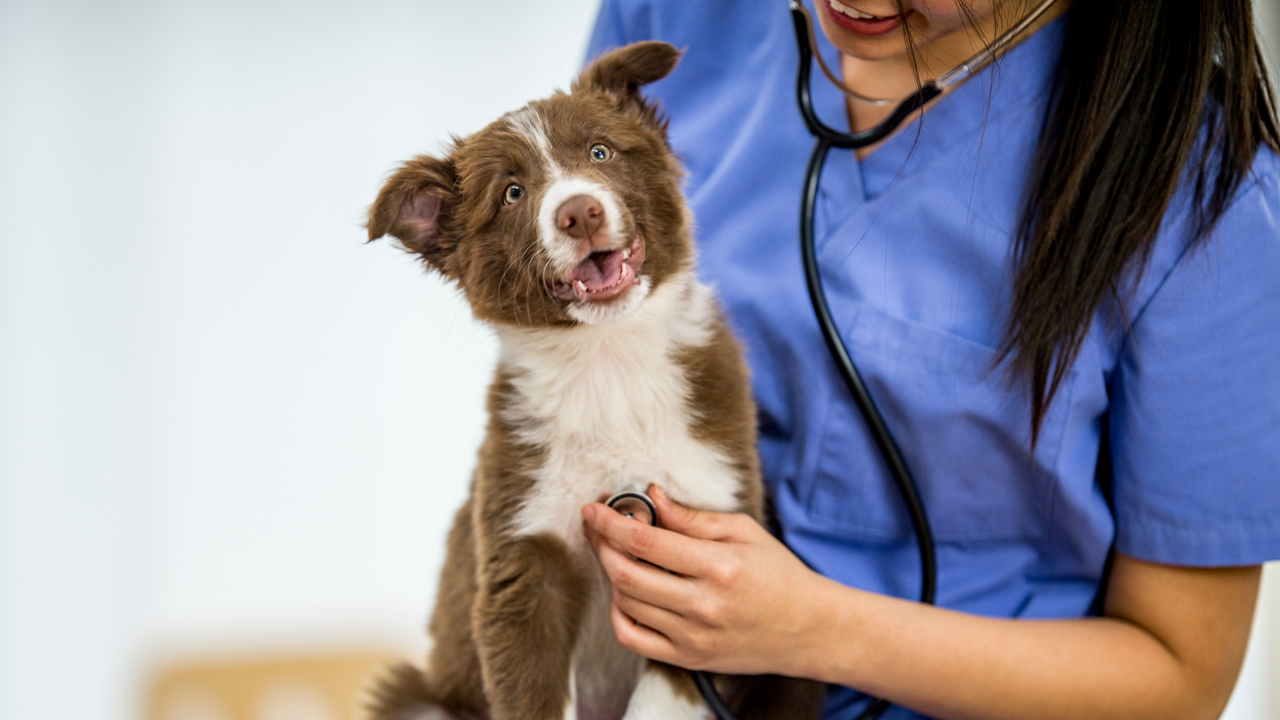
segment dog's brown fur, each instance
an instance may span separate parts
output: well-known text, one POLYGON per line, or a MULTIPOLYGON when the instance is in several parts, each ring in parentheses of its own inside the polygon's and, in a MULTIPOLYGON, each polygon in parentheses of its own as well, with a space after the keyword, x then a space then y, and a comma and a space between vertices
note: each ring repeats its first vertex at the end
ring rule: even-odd
MULTIPOLYGON (((620 217, 609 218, 616 236, 643 238, 643 272, 653 295, 668 283, 689 282, 693 255, 687 212, 679 189, 680 169, 667 144, 665 123, 638 88, 667 75, 679 54, 663 43, 641 43, 608 54, 582 72, 570 94, 559 93, 525 108, 544 123, 546 138, 540 149, 514 114, 455 144, 446 158, 421 156, 403 165, 384 186, 370 212, 369 239, 389 234, 463 290, 476 317, 500 329, 580 332, 572 303, 556 295, 550 260, 540 259, 537 197, 559 176, 554 170, 599 180, 618 196, 620 217), (580 149, 605 141, 617 154, 606 164, 593 164, 580 149), (527 189, 527 201, 504 203, 504 191, 515 181, 527 189)), ((376 720, 408 720, 433 707, 454 717, 501 720, 562 720, 568 702, 575 655, 592 602, 599 602, 602 573, 593 558, 554 533, 513 533, 513 514, 537 489, 537 472, 548 460, 549 447, 528 440, 541 421, 522 413, 532 400, 522 388, 528 377, 517 363, 502 362, 488 395, 489 424, 466 505, 457 513, 429 630, 434 642, 425 673, 409 665, 395 666, 375 689, 371 710, 376 720)), ((687 386, 688 436, 724 456, 737 483, 731 508, 762 520, 762 491, 755 442, 754 408, 741 355, 723 319, 713 313, 707 342, 681 346, 671 357, 687 386)), ((768 677, 718 679, 744 718, 816 718, 822 695, 818 683, 768 677)), ((691 701, 699 695, 684 670, 651 664, 668 678, 674 693, 691 701)), ((622 695, 593 710, 606 720, 621 714, 631 689, 621 687, 622 695)), ((680 302, 695 302, 690 285, 680 302)), ((678 484, 667 488, 680 501, 678 484)))

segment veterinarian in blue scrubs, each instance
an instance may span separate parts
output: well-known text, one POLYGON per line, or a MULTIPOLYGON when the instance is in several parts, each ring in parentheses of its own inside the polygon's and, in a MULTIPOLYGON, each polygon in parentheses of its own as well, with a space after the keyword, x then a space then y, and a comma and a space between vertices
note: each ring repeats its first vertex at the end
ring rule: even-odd
MULTIPOLYGON (((625 646, 677 664, 724 671, 801 674, 831 682, 825 718, 855 718, 867 699, 850 684, 926 714, 893 707, 885 717, 1138 717, 1137 707, 1161 717, 1215 717, 1236 679, 1256 595, 1259 564, 1280 557, 1280 161, 1265 145, 1208 240, 1188 250, 1191 198, 1189 183, 1174 196, 1152 251, 1123 306, 1104 300, 1032 443, 1030 385, 996 365, 1014 294, 1016 233, 1070 15, 1056 17, 863 158, 835 150, 822 176, 816 223, 817 248, 833 313, 920 486, 938 542, 938 610, 891 598, 915 598, 921 581, 916 546, 905 510, 820 335, 805 288, 796 238, 801 185, 812 142, 794 101, 797 54, 786 4, 780 0, 603 0, 588 56, 635 41, 657 39, 688 50, 673 75, 646 90, 669 113, 671 144, 688 169, 687 193, 696 217, 701 276, 714 285, 747 352, 759 414, 764 473, 786 545, 814 570, 857 593, 808 578, 803 565, 721 518, 693 513, 668 520, 674 531, 736 547, 719 610, 699 637, 670 637, 666 645, 619 632, 625 646), (1117 558, 1104 618, 1088 619, 1113 543, 1117 558), (1097 480, 1104 431, 1113 455, 1113 498, 1097 480), (824 621, 822 646, 800 658, 786 638, 811 640, 814 616, 824 621), (1192 623, 1204 630, 1180 657, 1181 628, 1192 623)), ((848 126, 845 97, 816 75, 814 104, 828 124, 848 126)), ((842 57, 820 30, 818 50, 837 69, 842 57)), ((680 608, 642 590, 624 601, 680 608)), ((615 518, 596 517, 589 525, 618 538, 615 518)), ((849 1, 867 13, 894 3, 849 1)))

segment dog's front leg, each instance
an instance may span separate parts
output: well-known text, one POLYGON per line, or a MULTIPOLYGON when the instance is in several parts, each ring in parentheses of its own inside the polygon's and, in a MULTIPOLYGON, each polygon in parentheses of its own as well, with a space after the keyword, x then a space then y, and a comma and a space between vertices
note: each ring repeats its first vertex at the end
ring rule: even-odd
POLYGON ((481 568, 478 598, 474 607, 473 623, 481 660, 483 680, 493 720, 562 720, 575 714, 571 701, 571 663, 588 589, 587 577, 572 561, 565 545, 559 538, 543 535, 512 538, 492 547, 481 568))

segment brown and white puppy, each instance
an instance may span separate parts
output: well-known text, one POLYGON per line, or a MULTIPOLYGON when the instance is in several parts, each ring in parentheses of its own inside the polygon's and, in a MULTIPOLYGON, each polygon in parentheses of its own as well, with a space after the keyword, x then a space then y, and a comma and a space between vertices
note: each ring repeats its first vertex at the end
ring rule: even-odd
MULTIPOLYGON (((669 74, 680 54, 668 44, 649 41, 613 51, 585 69, 569 93, 534 102, 460 141, 442 158, 420 156, 404 164, 384 186, 369 214, 369 239, 389 234, 462 289, 476 317, 494 326, 501 345, 498 369, 488 395, 489 424, 467 503, 456 516, 430 629, 433 645, 425 672, 407 665, 396 667, 375 691, 373 711, 378 720, 451 717, 502 720, 700 720, 710 714, 685 672, 651 662, 618 647, 608 618, 609 584, 582 534, 579 508, 615 491, 658 481, 673 499, 696 508, 762 516, 762 492, 755 443, 754 411, 741 354, 709 290, 695 279, 690 220, 679 187, 681 171, 667 144, 665 123, 638 89, 669 74)), ((816 718, 822 695, 818 684, 779 678, 719 679, 744 717, 816 718)))

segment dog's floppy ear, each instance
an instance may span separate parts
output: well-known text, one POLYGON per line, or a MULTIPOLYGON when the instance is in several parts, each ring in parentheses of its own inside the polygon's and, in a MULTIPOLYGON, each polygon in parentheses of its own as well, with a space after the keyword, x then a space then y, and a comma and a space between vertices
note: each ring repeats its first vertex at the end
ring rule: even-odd
POLYGON ((611 51, 601 56, 585 68, 570 89, 574 92, 586 89, 602 90, 614 96, 624 111, 657 122, 655 109, 646 103, 638 91, 640 87, 666 77, 675 67, 682 53, 670 44, 658 41, 646 41, 632 44, 611 51))
POLYGON ((401 241, 406 249, 420 255, 428 265, 445 273, 445 262, 458 243, 451 233, 456 206, 457 170, 451 158, 443 159, 422 155, 403 164, 384 185, 369 212, 367 240, 372 241, 389 234, 401 241))

